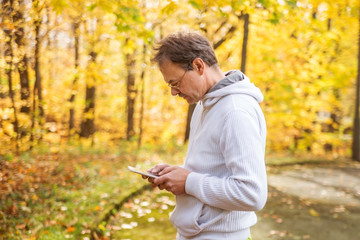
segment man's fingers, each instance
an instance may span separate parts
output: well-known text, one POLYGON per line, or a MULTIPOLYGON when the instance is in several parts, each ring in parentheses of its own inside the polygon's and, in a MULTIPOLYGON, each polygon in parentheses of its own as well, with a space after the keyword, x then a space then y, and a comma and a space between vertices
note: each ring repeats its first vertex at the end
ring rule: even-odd
POLYGON ((174 170, 176 168, 174 167, 168 167, 164 169, 160 172, 159 171, 159 175, 163 175, 168 173, 174 170))
POLYGON ((171 166, 167 164, 160 164, 148 170, 148 172, 153 173, 151 174, 159 175, 160 172, 169 167, 171 166))

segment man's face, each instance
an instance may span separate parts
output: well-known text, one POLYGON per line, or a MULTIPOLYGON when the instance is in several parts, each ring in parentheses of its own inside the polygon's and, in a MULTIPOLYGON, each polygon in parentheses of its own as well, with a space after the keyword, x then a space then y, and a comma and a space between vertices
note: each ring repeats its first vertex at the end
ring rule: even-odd
POLYGON ((186 100, 190 104, 198 102, 203 96, 206 92, 208 90, 204 88, 204 80, 199 74, 196 70, 185 70, 178 65, 174 63, 169 60, 165 60, 160 66, 160 70, 166 83, 168 84, 171 89, 171 94, 174 96, 178 95, 186 100))

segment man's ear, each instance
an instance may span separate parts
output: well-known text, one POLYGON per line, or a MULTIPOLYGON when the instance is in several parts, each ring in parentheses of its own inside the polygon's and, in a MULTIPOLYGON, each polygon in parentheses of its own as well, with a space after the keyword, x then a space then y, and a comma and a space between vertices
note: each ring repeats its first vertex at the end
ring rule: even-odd
POLYGON ((193 70, 198 72, 200 74, 198 75, 203 75, 205 68, 205 62, 200 58, 195 58, 193 61, 193 70))

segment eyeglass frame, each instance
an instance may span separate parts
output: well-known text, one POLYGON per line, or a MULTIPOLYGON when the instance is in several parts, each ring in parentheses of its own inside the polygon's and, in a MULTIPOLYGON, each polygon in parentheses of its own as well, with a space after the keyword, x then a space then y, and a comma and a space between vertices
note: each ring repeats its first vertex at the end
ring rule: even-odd
POLYGON ((190 65, 192 64, 188 64, 187 68, 183 70, 185 70, 185 71, 181 78, 179 78, 181 79, 175 82, 177 83, 173 84, 172 85, 172 81, 171 81, 167 83, 168 87, 172 89, 179 90, 180 86, 181 83, 185 76, 187 72, 193 70, 192 66, 190 65))
POLYGON ((190 69, 186 69, 184 73, 180 79, 181 80, 176 81, 176 82, 174 85, 173 82, 168 82, 167 85, 169 87, 172 89, 174 89, 179 90, 180 86, 181 83, 184 77, 189 70, 190 69))

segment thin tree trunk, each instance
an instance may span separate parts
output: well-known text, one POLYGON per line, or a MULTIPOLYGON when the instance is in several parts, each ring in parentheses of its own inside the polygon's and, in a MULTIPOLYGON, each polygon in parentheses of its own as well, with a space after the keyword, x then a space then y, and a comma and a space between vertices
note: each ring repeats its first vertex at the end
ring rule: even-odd
MULTIPOLYGON (((141 84, 140 101, 140 105, 141 103, 140 110, 139 128, 138 147, 139 148, 140 148, 142 143, 143 127, 144 110, 145 98, 144 96, 145 92, 145 72, 146 68, 147 67, 143 66, 140 81, 141 79, 141 84)), ((147 62, 146 61, 146 52, 147 48, 145 43, 144 42, 143 51, 143 63, 147 62)))
POLYGON ((188 141, 190 132, 190 126, 192 115, 195 109, 196 105, 197 104, 191 104, 190 106, 189 104, 187 115, 186 129, 185 134, 184 143, 186 143, 188 141))
POLYGON ((35 135, 34 137, 35 131, 35 125, 37 114, 36 103, 36 99, 37 91, 36 84, 35 82, 33 89, 33 98, 32 105, 31 122, 30 140, 30 150, 32 149, 35 144, 34 139, 35 141, 35 135))
POLYGON ((20 96, 22 101, 20 112, 28 114, 30 113, 30 88, 29 81, 28 64, 28 60, 26 54, 20 59, 20 61, 18 66, 18 70, 20 78, 20 84, 21 92, 20 96))
POLYGON ((127 140, 129 140, 135 135, 134 126, 134 118, 135 100, 137 92, 135 85, 135 64, 136 62, 135 57, 135 53, 131 53, 133 54, 127 54, 126 56, 127 78, 127 140))
MULTIPOLYGON (((358 66, 357 77, 356 90, 355 111, 353 131, 352 154, 352 159, 356 161, 360 161, 360 115, 359 111, 360 99, 360 26, 359 26, 358 47, 358 66)), ((359 17, 359 24, 360 22, 360 15, 359 17)))
MULTIPOLYGON (((94 121, 95 117, 95 98, 96 88, 94 83, 97 82, 93 78, 92 84, 87 84, 86 87, 86 93, 85 100, 86 104, 83 115, 83 120, 81 126, 80 136, 83 137, 88 138, 94 134, 95 132, 95 125, 94 121)), ((93 51, 89 54, 91 58, 90 63, 91 67, 96 61, 97 53, 93 51)), ((94 78, 94 76, 90 77, 94 78)))
MULTIPOLYGON (((36 38, 35 45, 35 56, 34 60, 35 74, 35 85, 37 96, 38 101, 39 119, 39 127, 42 128, 44 124, 45 119, 44 116, 43 102, 42 91, 42 79, 40 69, 40 55, 41 39, 40 35, 41 19, 39 19, 35 21, 35 40, 36 38)), ((42 137, 42 131, 40 131, 40 136, 39 138, 41 141, 42 137)), ((34 109, 36 109, 35 107, 34 105, 34 109)))
POLYGON ((73 31, 75 44, 74 47, 74 58, 75 56, 74 63, 75 61, 74 66, 76 72, 73 81, 72 87, 71 96, 69 100, 70 104, 69 119, 69 132, 68 134, 70 138, 73 134, 75 126, 74 119, 75 112, 74 107, 74 103, 76 95, 76 87, 79 76, 78 74, 79 58, 79 28, 80 24, 78 20, 75 20, 73 24, 73 31))
POLYGON ((83 113, 84 117, 81 127, 80 136, 83 137, 88 138, 94 134, 95 132, 94 113, 95 115, 95 95, 96 89, 94 85, 87 85, 86 90, 86 106, 83 113))
POLYGON ((249 14, 247 13, 245 14, 244 15, 244 25, 243 42, 242 46, 241 63, 241 70, 244 74, 246 70, 247 52, 248 39, 249 31, 249 14))

